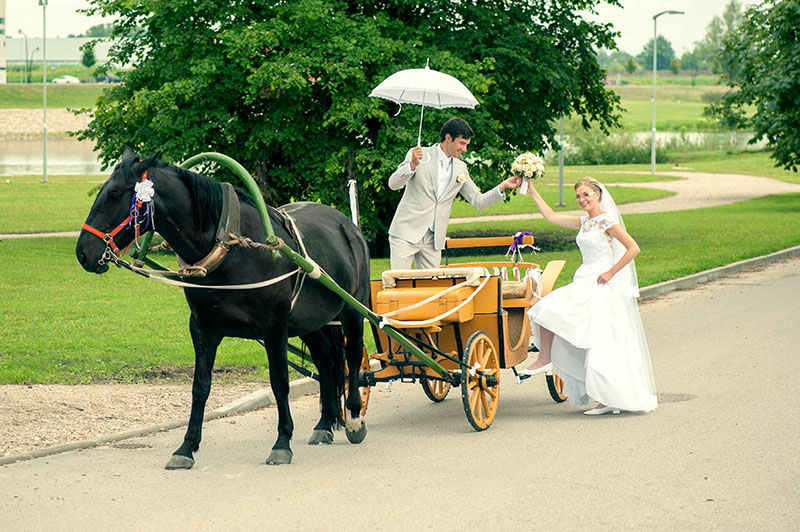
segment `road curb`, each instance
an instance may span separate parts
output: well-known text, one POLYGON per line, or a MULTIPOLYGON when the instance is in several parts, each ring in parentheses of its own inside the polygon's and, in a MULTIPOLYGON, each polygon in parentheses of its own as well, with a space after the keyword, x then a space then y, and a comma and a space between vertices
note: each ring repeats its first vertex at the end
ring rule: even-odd
MULTIPOLYGON (((766 255, 736 262, 731 264, 672 280, 645 287, 640 290, 640 299, 648 299, 676 290, 687 288, 737 273, 800 255, 800 245, 766 255)), ((183 421, 174 421, 152 425, 120 433, 96 438, 4 457, 0 457, 0 466, 53 455, 70 451, 86 449, 131 438, 165 431, 187 426, 188 420, 183 421)), ((221 407, 207 414, 203 420, 208 421, 232 415, 243 413, 275 404, 274 397, 270 389, 265 388, 254 392, 221 407)), ((318 382, 310 378, 301 378, 290 383, 290 399, 316 393, 319 389, 318 382)))

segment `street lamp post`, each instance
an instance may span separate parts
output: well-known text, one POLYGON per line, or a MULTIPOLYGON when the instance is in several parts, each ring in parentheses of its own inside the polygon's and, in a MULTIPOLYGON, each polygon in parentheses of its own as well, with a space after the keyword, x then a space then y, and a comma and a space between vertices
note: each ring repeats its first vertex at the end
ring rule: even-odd
POLYGON ((25 43, 24 70, 24 83, 28 83, 29 80, 28 75, 28 65, 29 67, 28 60, 29 62, 28 55, 28 38, 25 32, 21 31, 23 30, 19 28, 18 33, 24 36, 25 43))
POLYGON ((685 14, 681 11, 671 10, 665 10, 653 16, 654 26, 653 49, 653 84, 652 107, 652 120, 651 143, 651 174, 655 174, 656 156, 656 85, 657 63, 657 18, 662 15, 667 14, 685 14))
POLYGON ((558 178, 559 187, 558 196, 558 202, 557 207, 565 207, 563 199, 563 168, 564 164, 563 147, 563 113, 559 122, 559 142, 558 163, 559 167, 558 178))
POLYGON ((40 50, 38 46, 31 51, 30 58, 26 59, 27 71, 27 78, 26 83, 30 83, 30 79, 32 71, 33 56, 34 57, 36 52, 40 50))
POLYGON ((49 0, 39 0, 39 5, 41 5, 43 9, 43 94, 43 182, 47 184, 47 121, 46 116, 47 102, 47 98, 46 53, 46 7, 49 0))

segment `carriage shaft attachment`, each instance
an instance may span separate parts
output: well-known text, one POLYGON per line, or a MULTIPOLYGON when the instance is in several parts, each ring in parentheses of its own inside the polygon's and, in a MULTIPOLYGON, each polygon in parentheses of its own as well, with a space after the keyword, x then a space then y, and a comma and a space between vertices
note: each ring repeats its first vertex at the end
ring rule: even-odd
MULTIPOLYGON (((373 312, 341 287, 316 264, 309 261, 294 251, 274 235, 266 240, 269 246, 277 246, 280 251, 295 264, 336 294, 346 303, 352 307, 373 324, 379 326, 383 317, 373 312)), ((384 325, 382 329, 387 335, 401 345, 421 361, 449 382, 451 378, 450 372, 430 357, 424 351, 404 337, 401 333, 390 325, 384 325)))

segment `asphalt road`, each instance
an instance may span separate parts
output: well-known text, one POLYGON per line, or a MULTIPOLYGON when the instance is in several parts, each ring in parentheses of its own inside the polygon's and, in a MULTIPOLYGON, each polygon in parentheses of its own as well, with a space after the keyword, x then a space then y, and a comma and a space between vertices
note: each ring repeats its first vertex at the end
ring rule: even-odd
POLYGON ((793 530, 800 521, 800 455, 797 451, 800 371, 797 343, 797 302, 800 298, 800 256, 755 270, 644 301, 640 306, 652 353, 660 404, 653 413, 588 418, 580 408, 551 402, 542 377, 515 385, 510 370, 502 372, 500 409, 491 429, 474 433, 465 418, 458 389, 441 404, 431 404, 416 384, 373 387, 367 418, 369 433, 363 444, 354 447, 339 433, 333 446, 311 447, 305 444, 319 413, 315 395, 291 402, 296 426, 293 465, 277 467, 263 465, 275 437, 276 409, 269 408, 206 423, 202 448, 193 471, 164 471, 163 466, 182 438, 182 430, 173 430, 77 452, 69 452, 0 467, 0 516, 3 530, 393 530, 698 530, 793 530))

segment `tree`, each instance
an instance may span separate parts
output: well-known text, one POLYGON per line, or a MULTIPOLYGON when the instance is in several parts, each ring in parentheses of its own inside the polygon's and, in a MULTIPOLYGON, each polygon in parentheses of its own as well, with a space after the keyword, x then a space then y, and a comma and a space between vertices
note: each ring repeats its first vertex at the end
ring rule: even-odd
POLYGON ((632 56, 629 56, 627 61, 625 65, 625 69, 628 74, 631 75, 635 72, 637 68, 637 64, 635 60, 632 56))
POLYGON ((632 57, 628 53, 618 50, 608 52, 604 50, 598 50, 598 63, 600 67, 604 69, 609 73, 620 73, 626 70, 628 61, 632 57))
POLYGON ((681 57, 680 62, 681 69, 690 71, 691 77, 691 82, 694 87, 697 75, 700 69, 700 62, 696 50, 695 50, 685 52, 681 57))
POLYGON ((671 58, 670 61, 669 66, 669 70, 675 75, 677 75, 680 71, 680 66, 681 68, 680 61, 676 58, 671 58))
POLYGON ((88 46, 83 48, 83 53, 81 62, 87 69, 89 69, 96 64, 96 57, 94 51, 94 46, 88 46))
MULTIPOLYGON (((667 70, 670 66, 670 61, 676 56, 671 44, 663 35, 658 35, 657 39, 657 57, 656 66, 657 70, 667 70)), ((651 38, 647 43, 642 52, 636 57, 642 69, 651 70, 653 65, 653 39, 651 38)))
POLYGON ((701 68, 708 68, 714 73, 718 74, 722 73, 722 65, 719 60, 718 56, 723 46, 723 41, 726 35, 735 32, 742 18, 741 5, 738 0, 731 0, 726 6, 721 16, 717 15, 712 18, 708 25, 703 39, 696 45, 694 50, 701 68))
POLYGON ((70 34, 69 37, 79 37, 98 38, 102 38, 111 36, 113 31, 113 24, 101 24, 90 27, 85 33, 77 35, 70 34))
MULTIPOLYGON (((357 180, 363 231, 383 253, 388 226, 400 195, 387 189, 386 180, 416 141, 420 107, 405 106, 397 117, 398 105, 367 96, 378 83, 397 70, 430 65, 463 81, 481 103, 475 110, 425 108, 424 143, 436 142, 441 124, 452 115, 467 119, 477 134, 471 144, 471 176, 485 189, 496 184, 520 150, 542 151, 547 141, 555 143, 555 125, 559 116, 577 114, 586 128, 593 124, 605 131, 618 124, 619 99, 604 87, 605 72, 598 66, 594 49, 615 49, 612 26, 581 19, 577 12, 593 11, 599 0, 434 0, 295 0, 288 2, 162 0, 92 0, 87 13, 107 16, 116 20, 109 64, 134 64, 121 83, 103 93, 82 138, 96 141, 104 166, 111 166, 127 144, 142 154, 159 152, 165 160, 178 162, 201 151, 218 151, 235 158, 253 173, 271 205, 303 199, 327 203, 348 213, 347 180, 357 180)), ((222 179, 224 171, 211 169, 211 174, 222 179)))
POLYGON ((735 35, 731 33, 725 37, 720 58, 726 73, 724 79, 731 88, 719 101, 708 109, 709 114, 718 118, 726 125, 743 128, 752 128, 755 134, 749 142, 753 144, 764 137, 773 149, 772 157, 778 166, 797 171, 800 160, 800 78, 800 36, 797 29, 797 22, 800 18, 800 0, 765 0, 760 5, 748 7, 735 35), (751 107, 755 107, 755 113, 750 113, 751 107))

